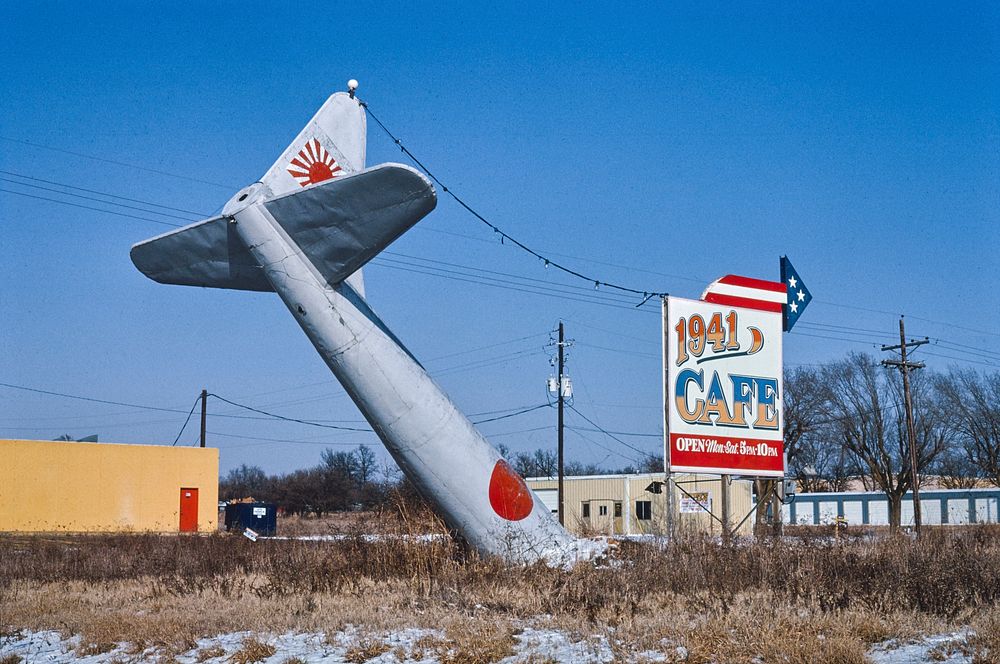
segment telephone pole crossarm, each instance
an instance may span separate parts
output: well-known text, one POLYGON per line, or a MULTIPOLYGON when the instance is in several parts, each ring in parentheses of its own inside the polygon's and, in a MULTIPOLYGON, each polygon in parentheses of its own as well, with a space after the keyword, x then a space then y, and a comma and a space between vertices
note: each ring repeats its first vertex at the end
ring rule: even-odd
POLYGON ((927 336, 922 340, 911 340, 904 343, 893 345, 881 345, 881 351, 899 350, 904 349, 904 344, 906 348, 915 347, 929 343, 929 338, 927 336))
POLYGON ((898 360, 884 360, 880 363, 884 366, 891 366, 901 368, 905 367, 910 369, 919 368, 925 368, 925 363, 921 362, 905 362, 898 360))

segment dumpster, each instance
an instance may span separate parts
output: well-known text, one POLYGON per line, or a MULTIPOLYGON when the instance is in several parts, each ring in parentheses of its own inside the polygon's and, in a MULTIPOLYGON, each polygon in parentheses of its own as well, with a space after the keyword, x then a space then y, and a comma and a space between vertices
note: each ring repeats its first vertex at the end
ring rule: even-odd
POLYGON ((226 504, 224 521, 227 531, 242 531, 248 528, 263 536, 272 536, 276 534, 276 505, 272 503, 254 502, 226 504))

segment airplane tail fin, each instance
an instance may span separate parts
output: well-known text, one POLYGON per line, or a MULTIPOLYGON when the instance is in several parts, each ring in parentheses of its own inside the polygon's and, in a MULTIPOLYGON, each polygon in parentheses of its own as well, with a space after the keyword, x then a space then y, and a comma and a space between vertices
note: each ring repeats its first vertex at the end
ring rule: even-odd
MULTIPOLYGON (((345 92, 332 94, 260 180, 265 188, 265 196, 269 198, 292 192, 307 186, 362 171, 365 167, 366 151, 366 114, 358 99, 345 92)), ((363 298, 365 289, 361 270, 346 279, 363 298)))
POLYGON ((366 152, 366 114, 358 99, 352 97, 347 93, 339 92, 332 94, 259 181, 265 186, 264 198, 271 198, 302 189, 304 187, 365 170, 366 152))

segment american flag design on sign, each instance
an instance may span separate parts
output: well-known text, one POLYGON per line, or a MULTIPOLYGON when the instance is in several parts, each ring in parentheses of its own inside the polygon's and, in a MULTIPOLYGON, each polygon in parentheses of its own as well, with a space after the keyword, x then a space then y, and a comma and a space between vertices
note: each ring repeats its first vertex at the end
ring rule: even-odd
POLYGON ((342 174, 342 169, 335 159, 317 139, 314 138, 306 142, 305 146, 298 152, 297 156, 292 158, 287 169, 288 173, 303 187, 337 177, 342 174))
POLYGON ((787 302, 788 294, 785 284, 735 275, 727 275, 711 283, 701 297, 703 301, 722 305, 747 308, 778 313, 782 313, 784 306, 787 302))
POLYGON ((801 280, 799 275, 786 256, 782 256, 780 266, 782 281, 787 288, 788 302, 783 313, 783 331, 790 331, 807 306, 811 301, 812 296, 809 290, 801 280))

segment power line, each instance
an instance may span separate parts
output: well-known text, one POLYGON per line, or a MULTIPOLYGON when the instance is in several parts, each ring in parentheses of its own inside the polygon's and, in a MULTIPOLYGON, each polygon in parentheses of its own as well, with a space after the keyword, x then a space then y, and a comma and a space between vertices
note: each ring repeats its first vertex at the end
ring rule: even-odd
POLYGON ((547 425, 508 432, 492 433, 487 438, 495 438, 539 431, 550 430, 557 428, 553 425, 547 425))
MULTIPOLYGON (((468 414, 467 417, 478 417, 488 415, 492 415, 511 412, 519 410, 536 408, 536 406, 530 405, 523 405, 523 406, 494 410, 468 414)), ((547 403, 542 405, 548 405, 547 403)))
POLYGON ((584 431, 603 433, 610 435, 612 434, 622 436, 644 437, 649 438, 663 439, 663 433, 657 433, 635 432, 607 430, 599 428, 590 429, 583 427, 574 427, 579 430, 584 431))
POLYGON ((591 348, 611 352, 630 355, 658 360, 662 359, 660 355, 649 353, 644 353, 640 351, 634 351, 621 348, 614 348, 581 342, 577 342, 576 346, 591 348))
POLYGON ((109 205, 113 205, 127 209, 131 209, 189 222, 198 221, 188 217, 184 217, 174 214, 152 210, 142 207, 111 201, 107 201, 97 197, 84 195, 71 192, 63 191, 57 188, 23 182, 9 178, 0 177, 0 181, 14 184, 18 186, 26 187, 91 201, 102 203, 109 205))
POLYGON ((930 337, 936 346, 941 345, 948 347, 959 352, 966 352, 972 355, 983 357, 990 359, 1000 359, 1000 352, 991 351, 978 347, 952 342, 934 337, 930 337), (961 349, 968 349, 966 350, 959 350, 961 349))
POLYGON ((298 423, 304 425, 344 431, 365 432, 370 433, 373 429, 367 428, 349 427, 336 425, 326 424, 314 421, 293 418, 276 414, 232 401, 214 393, 210 393, 209 396, 213 397, 230 405, 263 415, 275 419, 298 423))
POLYGON ((362 106, 368 114, 399 148, 405 154, 454 200, 477 219, 492 229, 494 233, 501 237, 501 241, 507 240, 526 252, 550 266, 567 274, 591 283, 597 288, 603 286, 627 293, 638 295, 645 299, 636 306, 641 306, 654 296, 663 296, 667 294, 654 291, 640 290, 593 278, 563 265, 537 252, 508 234, 483 216, 452 191, 439 179, 393 134, 371 110, 367 103, 361 102, 362 106))
MULTIPOLYGON (((224 417, 232 419, 274 419, 334 430, 373 433, 372 429, 366 428, 339 426, 316 421, 288 417, 229 400, 216 394, 209 394, 213 397, 233 406, 256 413, 265 417, 257 418, 219 413, 215 413, 212 417, 224 417)), ((147 410, 183 414, 185 410, 89 397, 5 383, 0 383, 0 387, 74 400, 133 408, 142 411, 147 410)), ((548 406, 548 403, 539 405, 483 412, 478 415, 487 415, 495 413, 506 413, 499 416, 473 421, 473 424, 482 424, 522 415, 548 406)), ((200 395, 192 407, 187 413, 185 421, 171 446, 176 445, 187 426, 200 399, 200 395)), ((12 429, 21 429, 30 427, 1 427, 12 429)), ((157 423, 171 420, 157 420, 157 423)), ((54 428, 50 425, 41 428, 54 428)), ((129 427, 138 423, 129 423, 129 427)))
POLYGON ((103 196, 142 204, 148 206, 161 208, 193 215, 198 219, 202 219, 211 216, 202 212, 191 211, 175 207, 132 198, 67 184, 10 171, 0 169, 0 173, 14 176, 20 178, 50 184, 69 189, 91 193, 103 196))
POLYGON ((429 372, 432 377, 436 378, 440 378, 472 370, 476 370, 499 364, 505 364, 513 361, 544 354, 544 351, 540 349, 532 349, 509 354, 495 358, 476 361, 439 371, 429 372))
MULTIPOLYGON (((933 319, 905 314, 909 318, 925 322, 983 335, 1000 337, 1000 333, 987 331, 961 326, 950 322, 938 321, 933 319)), ((904 315, 904 312, 883 310, 839 303, 823 300, 814 300, 814 302, 824 305, 855 310, 894 316, 904 315)))
POLYGON ((594 427, 600 432, 616 441, 627 448, 646 457, 652 456, 649 453, 630 444, 601 427, 581 412, 573 405, 569 405, 570 409, 594 427))
POLYGON ((572 322, 575 325, 579 325, 591 329, 613 335, 619 337, 654 345, 658 346, 662 343, 660 339, 654 340, 632 335, 625 334, 619 331, 610 330, 606 328, 596 326, 576 320, 564 319, 568 322, 572 322))
POLYGON ((998 367, 1000 365, 995 362, 954 357, 950 355, 946 355, 929 351, 922 351, 924 355, 946 359, 950 359, 962 362, 981 365, 991 367, 998 367))
MULTIPOLYGON (((171 418, 167 419, 147 420, 135 422, 127 422, 109 423, 101 421, 92 424, 88 423, 79 423, 56 425, 30 426, 25 425, 11 426, 0 426, 0 430, 11 431, 43 431, 64 430, 71 427, 80 428, 106 430, 111 429, 133 428, 158 424, 175 423, 177 418, 171 418)), ((73 420, 78 420, 83 418, 67 418, 73 420)))
MULTIPOLYGON (((594 264, 617 268, 662 277, 687 281, 703 285, 709 283, 712 279, 687 275, 680 275, 628 265, 593 259, 571 254, 549 251, 544 252, 550 256, 556 256, 594 264)), ((434 228, 421 224, 414 227, 414 229, 423 232, 446 235, 486 244, 494 245, 495 241, 490 239, 438 228, 434 228)))
POLYGON ((94 398, 68 394, 59 392, 4 383, 0 383, 0 387, 65 398, 97 403, 164 412, 179 413, 183 414, 185 411, 178 409, 168 408, 94 398))
POLYGON ((467 350, 450 353, 433 357, 426 360, 427 363, 435 362, 440 360, 471 353, 487 350, 501 346, 536 338, 548 334, 544 332, 541 332, 517 338, 467 350))
POLYGON ((453 271, 432 266, 443 266, 456 270, 455 274, 491 279, 498 276, 517 280, 516 285, 550 289, 559 292, 585 295, 593 299, 621 303, 630 302, 629 296, 608 292, 597 292, 593 289, 577 285, 560 283, 493 270, 473 266, 463 265, 445 261, 408 255, 386 250, 380 260, 408 266, 429 269, 440 269, 447 274, 453 271), (431 263, 430 267, 418 263, 431 263), (416 265, 411 261, 419 261, 416 265))
MULTIPOLYGON (((526 349, 504 354, 499 356, 474 360, 469 362, 452 366, 440 370, 428 371, 433 378, 439 378, 471 370, 479 369, 501 363, 506 363, 540 354, 544 351, 536 349, 526 349)), ((295 399, 261 404, 257 404, 257 408, 264 408, 280 406, 288 406, 332 400, 340 400, 347 396, 347 392, 328 392, 318 396, 311 396, 295 399)), ((363 420, 322 420, 313 418, 311 421, 340 423, 363 422, 363 420)), ((307 384, 300 387, 310 387, 320 385, 336 384, 333 380, 307 384)), ((298 388, 291 387, 273 392, 287 391, 298 388)), ((540 335, 531 335, 525 339, 535 337, 540 335)), ((456 354, 449 354, 444 357, 450 357, 456 354)), ((475 351, 463 351, 464 354, 475 351)), ((497 346, 506 344, 495 344, 497 346)))
POLYGON ((546 403, 523 409, 515 412, 486 419, 475 421, 474 424, 482 424, 506 419, 531 412, 544 408, 550 407, 549 403, 546 403))
MULTIPOLYGON (((288 417, 266 411, 232 401, 211 392, 210 396, 236 407, 241 408, 279 420, 288 421, 316 427, 345 431, 361 432, 368 433, 375 433, 371 428, 348 427, 326 424, 319 422, 288 417)), ((479 424, 501 420, 531 412, 548 406, 548 403, 525 408, 515 412, 500 416, 481 420, 473 422, 473 424, 479 424)))
POLYGON ((210 185, 233 191, 237 188, 229 185, 164 171, 143 166, 109 159, 63 149, 23 140, 0 136, 0 140, 27 145, 33 147, 70 155, 91 160, 125 167, 136 170, 153 173, 158 175, 210 185))
MULTIPOLYGON (((187 413, 181 409, 170 408, 101 399, 17 385, 0 382, 0 387, 76 400, 148 410, 183 414, 187 413)), ((233 419, 260 421, 267 418, 218 413, 212 416, 233 419)), ((270 417, 278 417, 278 419, 290 419, 266 414, 270 417)), ((316 422, 311 423, 320 426, 327 426, 316 422)), ((240 406, 249 409, 250 407, 240 406)))
POLYGON ((297 439, 271 438, 227 433, 211 431, 206 432, 214 437, 217 436, 227 438, 234 438, 259 441, 267 441, 257 444, 235 445, 227 445, 225 449, 232 449, 246 447, 264 446, 277 443, 287 444, 316 445, 327 447, 357 447, 359 446, 379 448, 384 446, 379 443, 349 442, 351 443, 323 441, 312 441, 297 439))
MULTIPOLYGON (((181 225, 172 223, 124 213, 116 212, 95 207, 69 202, 47 197, 20 192, 8 189, 0 188, 0 192, 8 193, 39 200, 43 200, 73 207, 90 210, 112 215, 150 222, 156 224, 177 228, 181 225)), ((108 202, 109 205, 119 205, 117 204, 108 202)))
POLYGON ((191 418, 195 409, 201 400, 201 395, 195 401, 192 406, 190 411, 187 416, 180 430, 174 440, 171 446, 175 446, 183 433, 191 418))
MULTIPOLYGON (((618 304, 613 301, 596 299, 579 294, 569 293, 553 288, 544 288, 523 284, 514 284, 498 279, 491 279, 476 275, 469 275, 459 276, 428 267, 418 268, 404 267, 387 262, 383 259, 375 258, 373 264, 406 272, 446 278, 455 281, 487 286, 508 291, 559 298, 563 300, 627 310, 636 308, 630 305, 618 304)), ((641 312, 651 314, 659 314, 650 309, 636 309, 641 312)))
MULTIPOLYGON (((437 356, 424 360, 425 364, 432 363, 443 359, 490 349, 501 346, 519 342, 545 335, 546 333, 537 333, 484 346, 437 356)), ((296 385, 283 388, 245 395, 242 398, 252 398, 324 385, 335 385, 339 384, 333 379, 326 380, 296 385)), ((291 405, 310 402, 312 401, 346 397, 346 393, 341 392, 336 394, 326 394, 320 397, 309 397, 283 402, 264 404, 265 407, 279 405, 291 405)), ((492 414, 492 412, 507 412, 503 411, 494 411, 478 414, 492 414)))
MULTIPOLYGON (((635 463, 637 466, 641 465, 641 461, 626 454, 620 450, 616 450, 601 443, 589 437, 582 434, 578 428, 567 426, 566 429, 574 433, 589 444, 595 445, 611 454, 635 463)), ((607 455, 601 462, 607 459, 607 455)), ((644 452, 643 456, 648 456, 644 452)))

